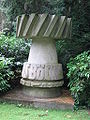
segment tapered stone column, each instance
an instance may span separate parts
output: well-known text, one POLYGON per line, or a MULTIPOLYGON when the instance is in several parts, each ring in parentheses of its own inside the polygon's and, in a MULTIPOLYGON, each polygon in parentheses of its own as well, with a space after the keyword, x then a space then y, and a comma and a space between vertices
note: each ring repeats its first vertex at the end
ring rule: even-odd
POLYGON ((25 15, 19 16, 17 18, 17 37, 31 38, 32 40, 32 45, 30 49, 29 58, 28 56, 28 61, 24 63, 22 73, 22 78, 20 82, 23 86, 23 90, 24 94, 34 97, 46 98, 51 97, 56 97, 60 95, 61 93, 60 87, 62 86, 64 82, 63 79, 63 74, 62 65, 58 63, 57 55, 56 50, 55 41, 61 39, 66 38, 70 38, 71 34, 71 29, 70 31, 71 25, 71 19, 64 16, 59 17, 59 16, 54 15, 40 14, 33 14, 29 15, 25 15))

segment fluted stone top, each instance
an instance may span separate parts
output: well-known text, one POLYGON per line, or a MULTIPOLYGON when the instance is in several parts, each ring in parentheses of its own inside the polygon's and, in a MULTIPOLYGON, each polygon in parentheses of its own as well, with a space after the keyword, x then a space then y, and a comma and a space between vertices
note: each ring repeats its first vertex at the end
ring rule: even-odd
POLYGON ((37 14, 33 13, 29 15, 24 14, 20 16, 17 17, 17 22, 16 35, 17 37, 32 38, 42 38, 40 37, 49 38, 55 39, 57 40, 67 38, 71 38, 71 18, 67 18, 66 16, 60 16, 45 14, 37 14))

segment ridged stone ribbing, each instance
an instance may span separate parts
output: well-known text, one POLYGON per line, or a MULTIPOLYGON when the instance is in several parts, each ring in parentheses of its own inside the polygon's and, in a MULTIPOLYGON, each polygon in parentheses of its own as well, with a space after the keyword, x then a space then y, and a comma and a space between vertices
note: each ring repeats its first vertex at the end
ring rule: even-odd
POLYGON ((33 38, 36 37, 47 37, 57 39, 70 38, 71 36, 71 18, 67 18, 64 16, 60 16, 62 17, 54 15, 42 14, 35 14, 27 15, 23 14, 22 16, 18 16, 17 19, 17 34, 16 32, 17 37, 33 38))

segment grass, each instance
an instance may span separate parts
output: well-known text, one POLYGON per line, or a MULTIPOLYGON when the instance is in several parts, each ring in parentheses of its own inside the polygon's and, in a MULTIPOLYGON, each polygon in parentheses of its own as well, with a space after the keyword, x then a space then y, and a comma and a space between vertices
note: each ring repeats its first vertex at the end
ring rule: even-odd
POLYGON ((74 112, 70 110, 46 110, 31 108, 23 107, 19 105, 9 104, 5 103, 4 105, 4 103, 0 103, 0 120, 90 120, 90 115, 88 115, 88 111, 84 110, 80 110, 76 112, 74 112))

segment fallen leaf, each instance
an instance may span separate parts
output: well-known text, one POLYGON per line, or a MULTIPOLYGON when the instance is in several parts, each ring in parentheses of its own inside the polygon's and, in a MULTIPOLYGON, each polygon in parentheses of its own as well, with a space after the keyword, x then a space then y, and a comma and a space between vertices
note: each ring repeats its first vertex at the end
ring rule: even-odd
POLYGON ((71 118, 71 116, 69 115, 65 116, 68 118, 71 118))
POLYGON ((41 114, 37 115, 40 117, 47 116, 49 115, 46 113, 45 114, 41 114))

